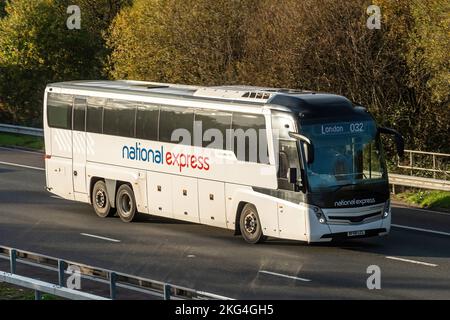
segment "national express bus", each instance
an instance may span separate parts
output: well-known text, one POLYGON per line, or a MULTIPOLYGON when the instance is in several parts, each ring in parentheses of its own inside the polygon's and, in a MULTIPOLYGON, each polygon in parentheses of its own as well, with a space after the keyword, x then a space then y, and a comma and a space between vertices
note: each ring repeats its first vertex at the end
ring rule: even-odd
POLYGON ((133 81, 74 81, 48 85, 45 91, 44 112, 46 190, 63 198, 91 204, 96 214, 103 218, 117 214, 125 222, 131 222, 140 213, 230 229, 250 243, 260 242, 269 237, 314 242, 387 235, 390 231, 391 213, 387 172, 380 135, 394 135, 400 155, 403 150, 403 139, 395 130, 379 127, 366 109, 355 105, 343 96, 295 90, 239 86, 204 87, 133 81))

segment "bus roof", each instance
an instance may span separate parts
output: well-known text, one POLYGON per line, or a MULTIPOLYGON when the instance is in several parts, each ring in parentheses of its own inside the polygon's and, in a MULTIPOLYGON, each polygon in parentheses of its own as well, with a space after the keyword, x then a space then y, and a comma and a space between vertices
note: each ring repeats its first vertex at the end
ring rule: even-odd
POLYGON ((273 109, 277 109, 292 112, 303 117, 313 117, 349 115, 356 113, 361 113, 361 111, 354 107, 353 103, 345 97, 337 95, 324 93, 318 93, 293 89, 229 85, 231 86, 199 86, 128 80, 118 80, 114 81, 104 80, 91 80, 89 81, 74 81, 54 83, 48 85, 48 87, 93 91, 96 92, 108 92, 130 94, 146 96, 163 96, 181 99, 225 102, 237 104, 252 105, 256 107, 261 107, 268 106, 273 109))

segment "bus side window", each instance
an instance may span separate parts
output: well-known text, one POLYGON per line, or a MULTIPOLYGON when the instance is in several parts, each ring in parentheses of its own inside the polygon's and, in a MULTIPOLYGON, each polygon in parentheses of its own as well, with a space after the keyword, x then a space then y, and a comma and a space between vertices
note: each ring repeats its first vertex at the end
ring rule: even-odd
POLYGON ((93 133, 103 133, 103 108, 106 103, 106 99, 102 98, 90 97, 87 100, 87 112, 86 131, 93 133))
POLYGON ((232 129, 233 135, 231 139, 233 150, 238 159, 242 161, 253 162, 268 164, 269 162, 266 125, 264 115, 238 113, 234 112, 232 122, 232 129))
POLYGON ((86 99, 77 97, 74 99, 73 118, 73 130, 78 131, 85 131, 86 127, 85 128, 86 116, 86 99))
POLYGON ((227 130, 231 129, 232 113, 215 110, 199 110, 195 112, 195 125, 199 131, 201 129, 201 141, 195 141, 196 137, 194 137, 194 145, 199 146, 206 148, 220 149, 224 150, 226 146, 227 130))
POLYGON ((73 96, 64 94, 49 93, 47 100, 47 119, 49 127, 56 128, 72 130, 72 112, 73 96))
POLYGON ((135 103, 126 101, 116 100, 109 100, 104 108, 103 117, 103 134, 119 136, 124 137, 135 137, 135 124, 136 110, 135 103))
POLYGON ((137 110, 136 123, 136 137, 139 139, 143 139, 147 140, 158 141, 158 134, 159 116, 160 110, 158 106, 150 105, 140 105, 137 110))
POLYGON ((194 120, 194 114, 193 110, 184 108, 170 107, 161 107, 160 113, 159 128, 159 139, 161 142, 174 143, 179 143, 185 145, 192 145, 193 130, 194 120))

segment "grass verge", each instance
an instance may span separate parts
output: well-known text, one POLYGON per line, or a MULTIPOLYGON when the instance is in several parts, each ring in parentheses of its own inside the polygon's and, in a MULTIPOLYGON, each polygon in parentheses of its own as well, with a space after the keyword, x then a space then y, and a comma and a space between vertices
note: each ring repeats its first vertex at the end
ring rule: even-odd
POLYGON ((442 191, 426 191, 422 191, 414 192, 411 191, 402 193, 395 195, 395 199, 396 198, 402 201, 410 204, 417 205, 423 208, 440 209, 446 211, 450 211, 450 192, 442 191))
POLYGON ((9 133, 0 133, 0 146, 7 147, 19 147, 38 150, 44 150, 44 138, 39 137, 24 135, 9 133))
MULTIPOLYGON (((25 289, 5 283, 0 282, 0 300, 35 300, 35 295, 33 290, 25 289)), ((42 300, 58 300, 59 298, 55 296, 48 294, 42 294, 41 297, 42 300)))

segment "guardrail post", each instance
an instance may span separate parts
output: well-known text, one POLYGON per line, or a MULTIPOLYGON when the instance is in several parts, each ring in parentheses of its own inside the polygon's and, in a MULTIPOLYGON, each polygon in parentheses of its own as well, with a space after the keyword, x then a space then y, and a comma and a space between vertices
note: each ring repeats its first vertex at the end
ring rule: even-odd
POLYGON ((116 298, 116 284, 117 274, 113 272, 110 272, 110 296, 111 300, 115 300, 116 298))
POLYGON ((65 287, 65 282, 64 284, 65 276, 65 269, 66 265, 65 261, 61 260, 58 260, 58 282, 60 287, 65 287))
POLYGON ((11 274, 15 274, 16 272, 16 263, 17 251, 15 249, 11 249, 10 252, 10 270, 11 274))
POLYGON ((42 298, 41 293, 41 292, 37 290, 35 290, 35 300, 41 300, 41 296, 42 298))
POLYGON ((171 298, 171 288, 170 284, 165 283, 164 286, 164 300, 170 300, 171 298))
POLYGON ((433 171, 434 169, 433 174, 433 178, 436 179, 436 158, 434 153, 433 155, 433 171))
POLYGON ((413 174, 413 168, 412 170, 413 166, 413 154, 414 153, 410 152, 410 169, 411 167, 410 173, 411 177, 413 174))

